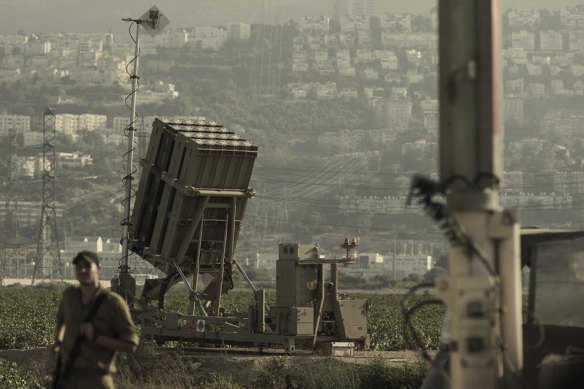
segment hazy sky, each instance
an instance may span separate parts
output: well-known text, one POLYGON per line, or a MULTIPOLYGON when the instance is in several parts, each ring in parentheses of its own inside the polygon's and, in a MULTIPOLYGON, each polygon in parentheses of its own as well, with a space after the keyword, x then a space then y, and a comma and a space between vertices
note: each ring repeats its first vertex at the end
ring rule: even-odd
MULTIPOLYGON (((324 14, 332 15, 334 0, 0 0, 1 11, 0 22, 0 33, 13 33, 21 29, 27 32, 41 32, 45 31, 62 32, 70 31, 81 32, 123 31, 126 25, 120 20, 124 17, 138 17, 155 3, 169 18, 173 27, 189 27, 199 25, 211 25, 242 21, 248 23, 261 21, 265 3, 268 22, 277 22, 307 15, 316 16, 324 14)), ((437 0, 374 0, 377 12, 406 12, 427 13, 429 9, 437 4, 437 0)), ((502 8, 558 8, 584 3, 584 0, 502 0, 502 8)))

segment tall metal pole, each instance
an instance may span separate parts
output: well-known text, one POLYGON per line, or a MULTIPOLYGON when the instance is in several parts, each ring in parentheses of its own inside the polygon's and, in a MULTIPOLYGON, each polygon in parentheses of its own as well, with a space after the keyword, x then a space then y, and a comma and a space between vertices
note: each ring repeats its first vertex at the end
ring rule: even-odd
POLYGON ((134 125, 136 120, 136 105, 138 74, 137 76, 139 61, 139 39, 140 21, 136 21, 135 52, 133 74, 131 75, 132 83, 132 90, 131 109, 130 122, 128 130, 128 150, 126 154, 127 161, 126 172, 126 176, 124 177, 125 189, 124 214, 124 218, 122 222, 123 231, 122 236, 122 257, 120 265, 120 279, 124 279, 122 275, 127 276, 129 273, 128 259, 129 253, 129 226, 131 222, 131 206, 133 179, 133 163, 134 141, 135 129, 134 125))
POLYGON ((116 274, 112 280, 112 290, 119 292, 132 307, 135 299, 136 282, 134 278, 130 275, 128 262, 130 246, 130 226, 132 222, 132 217, 131 210, 133 195, 133 176, 137 169, 133 166, 134 152, 134 141, 136 133, 136 109, 138 85, 138 73, 140 49, 140 27, 142 26, 147 33, 153 36, 168 24, 168 19, 160 12, 156 6, 152 6, 149 10, 138 19, 128 18, 121 19, 124 21, 136 23, 136 32, 134 41, 135 45, 135 52, 133 60, 134 64, 133 72, 130 76, 132 84, 130 114, 130 122, 127 128, 128 146, 127 151, 124 157, 126 161, 126 175, 123 180, 125 187, 125 197, 123 201, 124 214, 121 222, 122 228, 122 235, 121 239, 122 247, 122 255, 119 268, 120 272, 118 278, 116 274))
POLYGON ((451 389, 513 387, 509 379, 522 368, 521 293, 518 216, 516 210, 503 210, 499 204, 496 189, 501 185, 503 160, 502 153, 500 43, 500 15, 498 0, 439 0, 440 66, 440 156, 441 190, 446 196, 446 228, 450 239, 449 250, 449 277, 437 281, 437 291, 446 303, 451 313, 449 348, 451 389))

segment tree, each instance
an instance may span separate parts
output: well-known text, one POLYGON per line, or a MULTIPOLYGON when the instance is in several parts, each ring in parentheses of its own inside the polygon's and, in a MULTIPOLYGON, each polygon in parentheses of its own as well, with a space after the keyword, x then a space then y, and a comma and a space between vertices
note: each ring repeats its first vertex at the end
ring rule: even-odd
POLYGON ((393 279, 393 275, 392 274, 384 273, 385 274, 375 275, 374 280, 378 282, 379 282, 382 287, 392 287, 396 285, 396 281, 393 279))
POLYGON ((422 278, 423 277, 418 274, 413 273, 411 274, 410 274, 406 277, 403 280, 403 281, 419 282, 422 278))

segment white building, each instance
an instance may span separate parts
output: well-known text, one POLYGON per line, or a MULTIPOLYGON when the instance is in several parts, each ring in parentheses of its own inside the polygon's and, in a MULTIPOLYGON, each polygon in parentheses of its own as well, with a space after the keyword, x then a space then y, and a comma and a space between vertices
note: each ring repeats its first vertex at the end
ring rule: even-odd
POLYGON ((528 92, 531 97, 539 98, 544 97, 546 93, 546 89, 545 84, 541 83, 529 83, 527 87, 528 92))
MULTIPOLYGON (((67 244, 66 249, 61 251, 61 257, 66 264, 70 263, 77 253, 84 250, 89 250, 97 253, 100 259, 101 270, 100 275, 100 280, 111 280, 119 268, 122 252, 122 248, 118 239, 110 238, 103 238, 98 236, 96 237, 72 237, 67 244)), ((143 281, 144 278, 154 278, 163 274, 157 270, 145 261, 138 257, 130 256, 129 266, 135 271, 134 276, 138 281, 143 281)), ((71 264, 65 268, 66 278, 74 278, 74 274, 71 264)))
MULTIPOLYGON (((130 118, 127 116, 114 116, 113 119, 113 128, 114 132, 119 133, 123 132, 129 126, 130 122, 130 118)), ((144 127, 144 119, 141 117, 136 117, 134 124, 134 128, 139 131, 142 131, 144 127)))
POLYGON ((518 31, 512 32, 511 47, 514 48, 518 48, 532 51, 535 47, 535 36, 533 32, 522 30, 518 31))
POLYGON ((535 9, 509 9, 506 14, 508 18, 510 26, 531 27, 535 25, 539 22, 540 18, 539 10, 535 9))
POLYGON ((420 101, 421 110, 423 115, 424 127, 428 129, 435 129, 439 127, 439 101, 436 99, 428 99, 420 101))
POLYGON ((250 38, 251 28, 249 24, 241 23, 235 24, 230 24, 227 31, 228 31, 227 35, 228 39, 237 40, 245 40, 250 38))
POLYGON ((411 274, 423 275, 433 269, 433 260, 432 256, 420 254, 421 255, 403 254, 397 254, 395 255, 388 256, 388 261, 392 270, 395 270, 396 278, 400 279, 401 278, 406 277, 411 274))
POLYGON ((351 64, 351 60, 350 51, 347 49, 337 50, 336 60, 336 64, 339 75, 344 76, 355 76, 355 68, 351 64))
POLYGON ((393 101, 387 101, 385 109, 388 125, 388 127, 393 131, 402 131, 407 129, 409 125, 410 118, 412 117, 412 102, 405 100, 397 100, 393 101))
POLYGON ((535 207, 538 209, 551 209, 555 210, 560 209, 571 209, 573 199, 571 195, 567 194, 544 193, 540 194, 528 193, 503 193, 499 198, 502 206, 506 208, 535 207))
POLYGON ((128 141, 126 136, 123 134, 103 134, 104 143, 114 145, 118 145, 127 144, 128 141))
POLYGON ((417 154, 423 154, 427 155, 438 150, 438 144, 435 142, 431 142, 425 139, 420 139, 413 142, 407 142, 402 145, 401 150, 402 155, 413 152, 417 154))
POLYGON ((554 192, 562 194, 579 194, 584 193, 584 172, 555 172, 553 178, 554 192))
POLYGON ((107 115, 86 114, 82 114, 78 116, 78 125, 79 129, 84 130, 94 131, 99 130, 105 130, 107 122, 107 115))
POLYGON ((84 167, 93 163, 92 157, 90 155, 82 154, 77 152, 73 153, 61 152, 57 153, 58 163, 59 167, 68 168, 79 168, 84 167))
POLYGON ((513 79, 505 80, 504 85, 504 91, 506 95, 522 96, 525 91, 525 82, 524 78, 516 78, 518 79, 513 79))
POLYGON ((216 27, 196 27, 193 32, 190 38, 190 43, 197 49, 208 49, 217 50, 222 47, 227 38, 227 32, 225 29, 216 27))
POLYGON ((337 19, 342 16, 346 16, 349 18, 368 18, 375 15, 374 2, 373 0, 336 0, 335 7, 335 14, 337 19))
POLYGON ((546 31, 540 31, 540 49, 542 50, 549 51, 547 50, 559 51, 563 50, 563 36, 562 32, 557 31, 553 30, 546 31))
POLYGON ((178 29, 169 29, 164 31, 160 34, 156 35, 153 40, 153 44, 157 46, 172 48, 179 48, 184 46, 189 40, 189 34, 187 31, 178 29))
POLYGON ((568 7, 560 9, 560 22, 564 28, 580 30, 584 27, 584 8, 582 5, 578 5, 574 7, 568 7))
MULTIPOLYGON (((19 227, 37 227, 39 223, 41 212, 41 203, 34 201, 18 201, 17 216, 19 224, 19 227)), ((58 202, 55 202, 55 209, 57 220, 63 216, 63 211, 64 207, 62 203, 58 202)), ((3 220, 5 219, 5 208, 3 205, 0 209, 0 219, 3 220)))
POLYGON ((311 89, 311 84, 309 83, 291 83, 287 84, 287 90, 291 93, 294 99, 306 99, 308 96, 309 92, 311 89))
POLYGON ((46 42, 36 41, 30 41, 25 45, 25 50, 27 55, 44 55, 48 54, 51 50, 51 42, 45 41, 46 42))
POLYGON ((315 83, 313 86, 317 99, 332 99, 336 97, 337 87, 336 82, 329 82, 327 83, 315 83))
POLYGON ((305 52, 301 51, 294 51, 292 57, 292 71, 295 72, 305 72, 309 70, 309 63, 308 58, 305 52))
POLYGON ((372 53, 374 57, 380 60, 381 66, 383 69, 396 70, 398 69, 398 60, 397 56, 394 51, 386 50, 376 50, 372 53))
POLYGON ((503 111, 504 123, 513 123, 513 126, 523 126, 524 120, 524 98, 518 98, 504 97, 503 111))
POLYGON ((167 100, 171 100, 178 97, 178 92, 176 91, 158 92, 150 90, 142 90, 138 96, 136 103, 137 105, 148 104, 159 104, 167 100))
POLYGON ((8 136, 10 129, 16 130, 17 133, 21 133, 30 131, 30 116, 18 115, 0 115, 0 136, 8 136))
POLYGON ((28 131, 20 134, 22 140, 22 144, 24 147, 31 146, 41 146, 43 143, 43 134, 42 132, 34 131, 28 131))
POLYGON ((79 130, 87 130, 91 131, 102 130, 106 129, 107 115, 85 114, 78 115, 74 114, 55 114, 55 121, 56 131, 73 137, 77 137, 79 130))
POLYGON ((357 259, 356 263, 359 268, 366 269, 378 267, 382 267, 384 264, 384 257, 378 253, 359 253, 357 259))
POLYGON ((527 54, 525 50, 521 48, 508 48, 510 49, 505 49, 501 52, 503 52, 503 59, 517 65, 523 65, 527 63, 527 54))
POLYGON ((70 114, 55 114, 55 121, 56 131, 64 134, 72 136, 77 134, 78 128, 78 115, 70 114))
POLYGON ((523 185, 524 180, 522 171, 504 171, 503 174, 504 191, 508 193, 522 193, 524 190, 524 183, 523 185))
POLYGON ((390 13, 380 16, 380 27, 384 30, 396 31, 401 32, 410 32, 412 28, 411 25, 411 14, 407 13, 401 14, 388 14, 390 13))
POLYGON ((140 105, 143 104, 155 104, 162 103, 163 101, 175 99, 179 96, 179 92, 175 90, 175 85, 170 83, 164 83, 160 80, 154 87, 153 89, 142 89, 137 96, 136 104, 140 105))
POLYGON ((37 158, 33 156, 27 157, 18 157, 17 167, 16 171, 17 177, 25 177, 32 178, 35 176, 37 163, 37 158))
POLYGON ((569 49, 572 51, 580 51, 584 50, 584 30, 580 29, 581 30, 569 31, 568 36, 568 41, 569 49))

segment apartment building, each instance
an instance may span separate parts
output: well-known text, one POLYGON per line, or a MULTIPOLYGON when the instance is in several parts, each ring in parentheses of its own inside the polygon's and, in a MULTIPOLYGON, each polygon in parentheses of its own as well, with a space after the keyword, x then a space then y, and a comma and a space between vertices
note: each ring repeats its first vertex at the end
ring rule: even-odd
POLYGON ((14 130, 18 133, 26 132, 30 131, 30 116, 18 115, 0 115, 0 136, 7 136, 10 130, 14 130))

